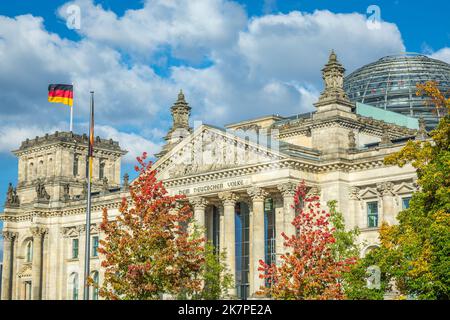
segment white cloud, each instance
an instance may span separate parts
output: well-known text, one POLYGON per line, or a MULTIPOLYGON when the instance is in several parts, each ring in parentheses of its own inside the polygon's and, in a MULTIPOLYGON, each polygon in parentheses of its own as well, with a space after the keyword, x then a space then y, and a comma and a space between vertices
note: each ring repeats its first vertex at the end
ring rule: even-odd
POLYGON ((322 86, 320 70, 326 62, 330 49, 335 48, 340 59, 349 70, 389 54, 405 50, 400 33, 395 25, 383 22, 380 30, 368 30, 364 16, 357 14, 335 14, 328 11, 317 11, 311 14, 298 12, 286 14, 268 15, 247 20, 244 9, 235 2, 224 0, 146 0, 140 9, 126 11, 121 17, 88 0, 76 0, 68 3, 59 9, 59 15, 64 16, 67 5, 75 3, 81 7, 81 41, 70 41, 47 31, 41 18, 28 15, 9 18, 0 15, 0 128, 11 128, 12 122, 16 131, 0 139, 0 152, 16 148, 19 140, 54 129, 67 130, 68 109, 63 106, 49 104, 46 100, 47 84, 55 82, 75 82, 75 129, 85 132, 89 106, 89 91, 95 89, 97 133, 119 140, 124 148, 130 151, 125 161, 132 161, 142 151, 156 153, 170 123, 169 108, 175 100, 178 89, 182 87, 191 106, 194 119, 218 125, 253 117, 271 114, 289 115, 311 111, 322 86), (180 65, 171 67, 168 76, 159 76, 151 66, 170 61, 173 57, 185 59, 180 65), (198 61, 209 61, 208 66, 198 67, 198 61))
POLYGON ((211 50, 226 47, 233 44, 237 36, 237 31, 245 27, 246 15, 243 9, 233 2, 220 0, 203 0, 189 1, 167 0, 145 0, 142 8, 134 10, 127 10, 123 16, 119 17, 113 12, 102 8, 101 5, 94 5, 91 0, 78 0, 65 4, 59 11, 60 16, 65 17, 67 5, 77 4, 81 9, 81 26, 79 33, 93 40, 126 50, 131 53, 143 56, 150 56, 166 46, 170 47, 174 55, 181 58, 196 60, 201 60, 204 55, 208 55, 211 50))
POLYGON ((19 148, 22 141, 25 141, 27 138, 32 139, 37 136, 45 135, 45 133, 53 132, 57 130, 57 127, 45 127, 29 126, 25 127, 11 126, 2 126, 0 129, 0 152, 8 153, 11 151, 19 148))
POLYGON ((450 48, 446 47, 439 50, 438 51, 431 54, 429 55, 433 58, 444 61, 448 63, 450 63, 450 48))
POLYGON ((156 144, 151 141, 146 139, 139 135, 132 133, 121 132, 114 128, 109 126, 97 126, 95 129, 97 134, 107 139, 112 139, 119 142, 120 146, 129 152, 124 156, 123 161, 126 163, 136 163, 136 156, 141 156, 143 152, 147 152, 149 155, 160 151, 161 144, 156 144))

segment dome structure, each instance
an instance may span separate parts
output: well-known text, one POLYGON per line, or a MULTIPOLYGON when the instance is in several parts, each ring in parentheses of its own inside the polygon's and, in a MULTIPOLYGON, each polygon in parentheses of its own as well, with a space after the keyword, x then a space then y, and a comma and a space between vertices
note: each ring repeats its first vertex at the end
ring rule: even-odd
POLYGON ((344 81, 344 88, 351 101, 363 103, 387 110, 418 118, 422 117, 425 119, 427 128, 430 129, 435 128, 438 122, 438 118, 432 106, 428 103, 426 98, 416 96, 416 84, 432 80, 438 82, 441 92, 447 92, 450 88, 450 65, 442 61, 430 58, 424 55, 412 54, 401 54, 403 55, 388 56, 360 68, 347 76, 344 81))

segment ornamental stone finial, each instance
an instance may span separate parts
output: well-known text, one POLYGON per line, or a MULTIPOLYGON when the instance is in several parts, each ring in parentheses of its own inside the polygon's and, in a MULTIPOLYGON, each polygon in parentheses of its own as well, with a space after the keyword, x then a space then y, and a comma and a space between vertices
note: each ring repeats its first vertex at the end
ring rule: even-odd
POLYGON ((322 75, 324 82, 325 87, 319 99, 319 102, 329 102, 335 100, 340 100, 349 103, 349 100, 343 88, 344 77, 345 69, 339 61, 336 54, 333 49, 330 54, 328 62, 322 70, 322 75))
POLYGON ((128 173, 125 173, 123 177, 123 190, 125 190, 125 191, 129 189, 129 177, 128 173))
POLYGON ((185 100, 185 98, 184 93, 180 90, 177 101, 175 103, 171 108, 171 111, 173 119, 173 124, 172 129, 182 128, 189 129, 189 119, 191 107, 189 105, 185 100))
POLYGON ((428 136, 428 134, 426 128, 426 123, 425 119, 421 116, 420 115, 419 122, 419 128, 416 135, 416 139, 421 140, 426 140, 428 136))
POLYGON ((389 131, 389 127, 386 125, 384 125, 382 131, 382 136, 381 138, 380 145, 388 145, 392 144, 392 142, 390 138, 389 131))

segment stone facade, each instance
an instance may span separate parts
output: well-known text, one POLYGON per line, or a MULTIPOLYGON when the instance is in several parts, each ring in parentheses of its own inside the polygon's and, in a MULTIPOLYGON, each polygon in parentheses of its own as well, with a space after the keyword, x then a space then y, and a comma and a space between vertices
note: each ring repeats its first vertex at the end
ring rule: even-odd
MULTIPOLYGON (((310 194, 320 195, 324 204, 329 200, 338 200, 338 209, 343 212, 347 228, 360 227, 361 255, 378 243, 378 228, 382 221, 396 224, 396 216, 413 192, 417 189, 415 172, 411 166, 401 168, 383 165, 383 157, 399 150, 408 139, 425 138, 427 134, 358 115, 342 88, 344 69, 333 52, 323 71, 325 87, 313 113, 289 118, 269 116, 229 125, 226 130, 203 124, 192 131, 188 120, 190 109, 181 91, 172 110, 174 123, 166 138, 167 143, 154 166, 170 194, 185 194, 192 205, 195 223, 205 228, 206 237, 220 250, 226 250, 228 267, 237 285, 230 293, 242 298, 252 297, 263 283, 258 276, 258 261, 263 258, 275 262, 284 251, 281 233, 293 234, 295 230, 291 223, 295 215, 293 207, 295 187, 304 179, 310 194)), ((85 201, 84 173, 87 138, 69 133, 56 133, 52 135, 25 141, 15 153, 19 159, 19 182, 16 190, 11 186, 5 210, 1 217, 4 222, 4 255, 2 299, 73 299, 82 296, 85 201)), ((120 158, 124 153, 116 142, 98 139, 95 157, 93 205, 92 210, 92 236, 102 236, 98 230, 102 208, 107 207, 112 217, 117 215, 121 198, 128 195, 128 176, 124 181, 124 185, 120 186, 120 158)), ((91 268, 102 282, 101 257, 93 257, 91 268)))

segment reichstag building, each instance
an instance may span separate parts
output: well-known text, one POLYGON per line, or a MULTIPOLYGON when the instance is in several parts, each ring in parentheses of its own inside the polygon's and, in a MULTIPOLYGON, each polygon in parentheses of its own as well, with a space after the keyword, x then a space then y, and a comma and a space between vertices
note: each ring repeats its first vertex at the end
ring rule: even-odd
MULTIPOLYGON (((416 82, 436 79, 443 88, 449 88, 450 68, 448 64, 422 56, 387 57, 361 68, 344 78, 344 68, 333 51, 323 69, 324 89, 314 107, 314 112, 287 117, 268 115, 220 128, 204 124, 191 128, 189 122, 191 109, 182 91, 171 109, 173 124, 165 138, 166 142, 154 165, 170 194, 185 194, 193 209, 196 223, 205 227, 206 236, 218 249, 227 251, 227 264, 235 280, 234 294, 241 299, 251 298, 264 282, 258 276, 258 261, 276 262, 284 251, 281 233, 292 234, 294 191, 299 182, 305 180, 310 195, 321 195, 321 201, 336 200, 348 228, 360 227, 361 255, 377 245, 379 228, 382 220, 394 225, 397 213, 408 206, 411 195, 417 188, 415 170, 409 165, 402 168, 384 165, 383 159, 402 148, 408 140, 427 139, 427 130, 436 124, 436 118, 425 106, 424 101, 414 95, 416 82)), ((2 299, 81 299, 83 290, 85 218, 87 190, 85 172, 88 137, 70 132, 56 132, 24 141, 13 153, 18 157, 18 186, 10 185, 4 211, 0 216, 4 223, 4 243, 2 299)), ((91 267, 93 279, 100 283, 104 277, 97 245, 102 235, 99 229, 102 209, 106 206, 111 216, 117 215, 121 199, 128 196, 129 180, 127 174, 121 179, 121 159, 125 152, 116 141, 95 138, 94 184, 92 196, 91 267)), ((99 299, 98 292, 92 288, 91 299, 99 299)))

